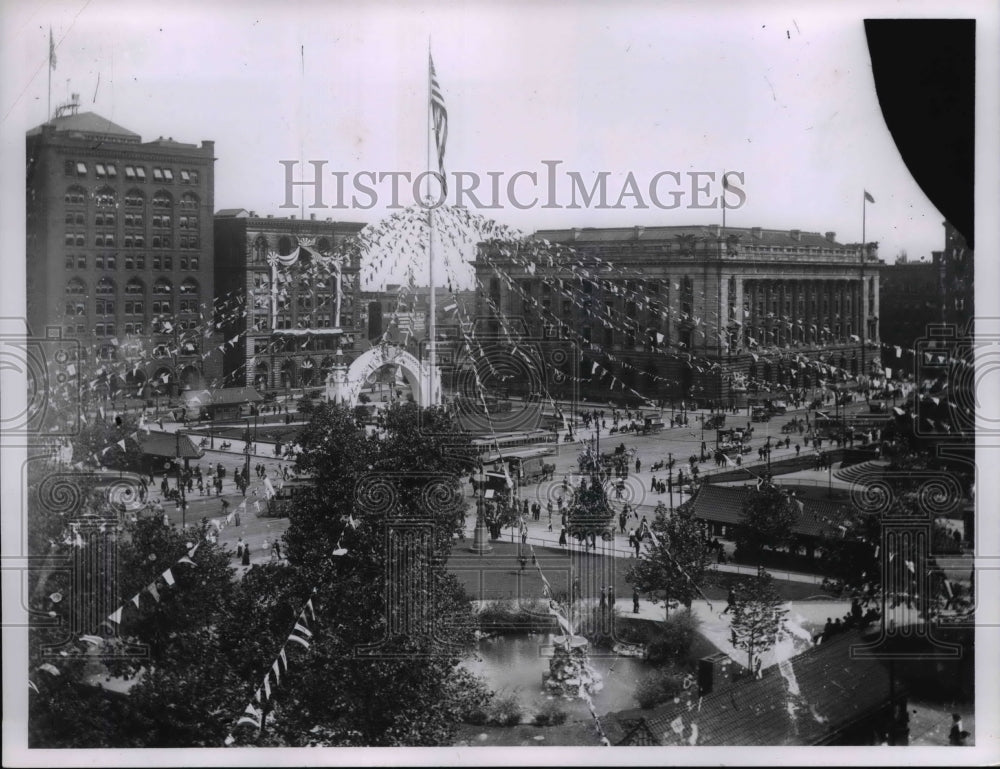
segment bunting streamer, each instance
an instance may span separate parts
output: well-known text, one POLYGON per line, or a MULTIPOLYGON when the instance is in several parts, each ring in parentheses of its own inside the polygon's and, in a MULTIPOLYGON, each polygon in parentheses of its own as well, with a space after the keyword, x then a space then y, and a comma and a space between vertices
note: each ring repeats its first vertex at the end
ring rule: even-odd
MULTIPOLYGON (((315 620, 315 612, 311 596, 299 613, 292 629, 263 678, 262 685, 255 690, 253 701, 262 702, 262 707, 258 709, 252 703, 248 703, 243 716, 238 719, 235 725, 237 727, 243 724, 254 726, 258 731, 263 728, 264 712, 263 704, 269 702, 272 696, 271 678, 273 674, 275 686, 280 685, 280 676, 282 668, 287 672, 288 662, 286 646, 289 641, 295 641, 308 650, 313 633, 308 626, 310 619, 315 620), (263 689, 263 703, 260 697, 263 689)), ((226 746, 232 745, 236 739, 231 731, 223 741, 226 746)))

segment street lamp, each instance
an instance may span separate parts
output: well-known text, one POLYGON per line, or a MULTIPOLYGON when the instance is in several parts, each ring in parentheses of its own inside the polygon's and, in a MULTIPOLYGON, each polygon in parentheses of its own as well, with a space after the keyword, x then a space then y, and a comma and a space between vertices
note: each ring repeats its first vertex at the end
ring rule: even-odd
POLYGON ((476 479, 476 485, 478 489, 477 500, 477 511, 476 524, 474 532, 473 543, 469 550, 480 555, 493 551, 493 548, 489 541, 487 529, 485 523, 483 514, 485 491, 485 480, 486 476, 483 470, 479 469, 476 479))
POLYGON ((181 478, 180 443, 181 432, 178 429, 175 433, 175 453, 176 455, 175 462, 177 474, 177 481, 182 517, 182 529, 186 529, 186 496, 183 483, 181 478))

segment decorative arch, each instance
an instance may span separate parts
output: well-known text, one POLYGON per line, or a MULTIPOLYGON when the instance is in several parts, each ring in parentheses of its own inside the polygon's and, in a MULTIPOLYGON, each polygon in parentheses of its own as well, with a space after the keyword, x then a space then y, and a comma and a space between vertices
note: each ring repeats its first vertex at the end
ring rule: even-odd
POLYGON ((437 403, 440 392, 440 372, 436 371, 434 375, 433 390, 428 379, 428 369, 421 361, 401 348, 390 345, 379 345, 364 352, 347 367, 335 367, 327 386, 327 399, 353 406, 358 403, 361 390, 368 378, 381 368, 391 365, 399 368, 414 395, 417 405, 424 407, 437 403))

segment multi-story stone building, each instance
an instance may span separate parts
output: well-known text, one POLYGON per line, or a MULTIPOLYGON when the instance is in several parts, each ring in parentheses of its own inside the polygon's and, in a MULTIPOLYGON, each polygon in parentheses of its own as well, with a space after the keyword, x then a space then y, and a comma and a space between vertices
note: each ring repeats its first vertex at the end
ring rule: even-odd
POLYGON ((214 141, 189 144, 162 137, 145 143, 137 134, 91 112, 78 113, 72 102, 62 115, 27 132, 27 311, 30 333, 41 336, 59 334, 79 340, 88 359, 115 363, 108 385, 113 393, 124 386, 130 394, 145 396, 205 385, 221 373, 221 355, 202 355, 212 341, 202 331, 211 322, 214 291, 212 263, 214 172, 214 141))
POLYGON ((947 324, 953 324, 959 329, 959 333, 973 333, 974 303, 974 253, 969 248, 965 237, 949 222, 945 221, 943 225, 945 229, 945 242, 943 250, 932 252, 933 261, 938 273, 938 284, 941 306, 940 321, 947 324))
MULTIPOLYGON (((410 343, 418 345, 428 339, 429 287, 416 287, 404 292, 398 284, 390 284, 382 291, 363 292, 362 298, 367 307, 368 327, 368 337, 370 341, 378 341, 386 332, 389 341, 395 344, 410 343)), ((436 331, 439 339, 458 340, 463 336, 459 325, 465 320, 466 332, 471 328, 475 307, 476 296, 474 291, 466 290, 447 292, 439 286, 435 298, 436 331)))
POLYGON ((747 390, 814 387, 820 380, 866 375, 879 371, 879 262, 875 244, 868 244, 863 261, 860 244, 840 244, 832 233, 692 226, 539 231, 534 238, 573 249, 572 253, 480 247, 475 263, 479 294, 477 317, 488 332, 504 334, 504 320, 520 316, 532 337, 578 340, 581 350, 579 380, 583 397, 620 399, 632 389, 653 400, 685 397, 726 406, 747 390))
POLYGON ((241 308, 220 318, 225 338, 224 376, 228 386, 251 386, 264 390, 318 387, 322 385, 340 350, 346 365, 366 348, 363 310, 359 295, 359 261, 355 254, 342 264, 334 257, 341 243, 362 229, 365 224, 327 220, 259 216, 243 209, 224 209, 215 215, 215 283, 220 302, 235 302, 241 308))
POLYGON ((898 376, 903 377, 914 372, 913 348, 915 341, 926 336, 930 325, 941 322, 941 297, 938 279, 938 267, 930 261, 900 263, 887 266, 882 270, 879 290, 881 310, 880 321, 880 335, 886 351, 885 364, 898 376))

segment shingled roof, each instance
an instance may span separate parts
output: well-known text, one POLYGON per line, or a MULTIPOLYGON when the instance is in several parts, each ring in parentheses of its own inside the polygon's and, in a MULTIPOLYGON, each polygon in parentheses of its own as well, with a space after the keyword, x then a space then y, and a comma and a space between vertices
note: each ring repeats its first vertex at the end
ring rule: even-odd
MULTIPOLYGON (((698 519, 725 525, 738 525, 743 519, 743 505, 752 488, 751 486, 721 486, 703 483, 696 494, 686 506, 686 512, 698 519)), ((801 497, 802 510, 793 528, 793 533, 800 536, 813 537, 836 533, 840 522, 851 517, 852 510, 849 502, 838 502, 829 500, 801 497)))
POLYGON ((888 669, 878 659, 851 658, 851 646, 864 643, 859 632, 845 634, 811 648, 802 654, 765 671, 761 679, 748 678, 713 691, 690 709, 684 701, 649 710, 634 709, 613 714, 606 719, 605 728, 613 744, 741 746, 804 745, 830 744, 843 731, 879 713, 889 702, 890 681, 888 669))

